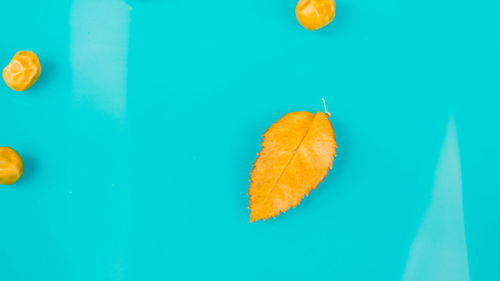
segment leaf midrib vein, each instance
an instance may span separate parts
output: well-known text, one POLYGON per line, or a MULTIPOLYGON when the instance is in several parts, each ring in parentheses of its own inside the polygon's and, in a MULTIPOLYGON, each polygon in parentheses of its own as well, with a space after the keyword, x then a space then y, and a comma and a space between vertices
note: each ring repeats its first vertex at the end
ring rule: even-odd
POLYGON ((309 133, 314 121, 316 116, 315 115, 311 122, 311 124, 304 135, 299 143, 295 148, 293 154, 279 175, 275 183, 264 199, 263 204, 265 204, 270 196, 269 195, 274 191, 278 184, 278 183, 286 170, 289 166, 291 162, 292 162, 298 151, 304 140, 309 133))

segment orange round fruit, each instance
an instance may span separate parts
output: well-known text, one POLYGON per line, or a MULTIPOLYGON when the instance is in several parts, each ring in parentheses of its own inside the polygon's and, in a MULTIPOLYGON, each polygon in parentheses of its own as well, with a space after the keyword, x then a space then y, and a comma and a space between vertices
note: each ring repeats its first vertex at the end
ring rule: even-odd
POLYGON ((9 64, 4 68, 3 73, 3 78, 5 82, 8 86, 14 90, 19 91, 23 91, 27 89, 33 85, 37 80, 41 73, 41 66, 39 60, 37 56, 34 52, 30 51, 18 51, 14 56, 9 64))
POLYGON ((334 0, 300 0, 296 7, 296 15, 297 19, 302 26, 309 30, 316 30, 325 26, 330 23, 333 19, 335 15, 335 4, 334 0))
POLYGON ((18 153, 14 150, 8 147, 0 147, 0 184, 5 185, 9 185, 14 183, 22 176, 24 168, 22 159, 18 153))

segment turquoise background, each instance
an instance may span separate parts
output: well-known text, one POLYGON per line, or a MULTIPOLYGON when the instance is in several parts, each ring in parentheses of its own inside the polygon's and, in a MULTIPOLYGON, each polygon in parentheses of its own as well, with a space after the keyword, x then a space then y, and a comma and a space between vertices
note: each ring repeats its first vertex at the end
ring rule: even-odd
POLYGON ((34 50, 44 67, 39 81, 26 92, 17 93, 0 83, 0 146, 10 146, 19 152, 25 161, 25 174, 16 185, 0 187, 0 280, 70 280, 384 280, 423 281, 500 280, 500 170, 499 128, 500 2, 491 0, 385 1, 337 1, 337 15, 331 24, 316 32, 307 31, 295 21, 296 0, 208 1, 112 0, 34 1, 2 1, 0 12, 0 65, 5 67, 17 50, 34 50), (270 220, 250 224, 247 193, 249 175, 265 129, 288 112, 323 110, 321 98, 325 97, 339 145, 334 167, 321 185, 295 209, 270 220))

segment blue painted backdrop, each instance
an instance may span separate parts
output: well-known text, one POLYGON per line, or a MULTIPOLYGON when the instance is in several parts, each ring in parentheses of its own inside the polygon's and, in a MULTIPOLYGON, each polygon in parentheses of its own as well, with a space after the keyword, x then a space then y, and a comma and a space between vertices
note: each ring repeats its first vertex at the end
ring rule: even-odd
POLYGON ((294 16, 296 0, 206 1, 75 0, 71 1, 3 1, 0 7, 0 63, 6 66, 17 50, 34 50, 44 66, 39 81, 29 90, 19 94, 0 84, 0 145, 15 148, 25 160, 25 175, 12 187, 0 187, 0 280, 70 280, 384 280, 423 281, 500 280, 500 178, 499 121, 500 3, 492 0, 384 1, 337 1, 337 15, 331 25, 314 33, 301 28, 294 16), (339 147, 332 172, 298 207, 272 220, 250 224, 247 193, 249 175, 265 129, 289 111, 321 111, 321 97, 326 98, 339 147))

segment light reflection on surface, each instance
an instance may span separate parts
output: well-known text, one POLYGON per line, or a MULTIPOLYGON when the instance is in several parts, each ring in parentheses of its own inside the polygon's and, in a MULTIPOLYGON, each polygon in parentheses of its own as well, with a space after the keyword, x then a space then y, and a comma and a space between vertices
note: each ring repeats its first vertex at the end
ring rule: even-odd
POLYGON ((122 1, 118 0, 107 1, 87 0, 75 0, 71 9, 70 25, 71 29, 71 44, 70 57, 73 73, 73 96, 77 101, 88 102, 106 112, 122 117, 125 111, 126 99, 127 58, 129 37, 130 7, 122 1))
POLYGON ((75 223, 68 229, 69 237, 77 237, 82 233, 86 233, 85 239, 71 239, 67 248, 77 254, 67 257, 69 271, 75 276, 87 275, 86 279, 95 279, 99 277, 110 280, 121 280, 125 278, 127 242, 128 237, 124 233, 127 226, 128 189, 124 183, 125 179, 126 145, 124 141, 126 134, 124 123, 126 115, 127 89, 127 73, 129 44, 130 14, 131 8, 121 0, 100 1, 96 0, 74 0, 70 12, 70 63, 72 71, 72 108, 70 118, 72 125, 68 133, 68 143, 85 142, 79 148, 72 152, 66 161, 68 167, 84 166, 91 167, 92 171, 68 168, 66 175, 70 183, 74 179, 79 179, 71 198, 68 215, 75 223), (86 211, 91 200, 94 209, 105 209, 107 212, 90 213, 86 211), (99 232, 92 232, 83 226, 88 223, 98 228, 99 232), (87 262, 92 263, 93 273, 88 273, 86 268, 81 265, 87 262), (95 254, 94 247, 106 252, 106 256, 95 254))
POLYGON ((431 201, 411 247, 406 269, 402 281, 419 281, 423 280, 430 281, 464 281, 469 280, 468 258, 466 245, 462 199, 462 178, 455 121, 452 116, 449 122, 444 142, 440 154, 437 166, 431 201))

